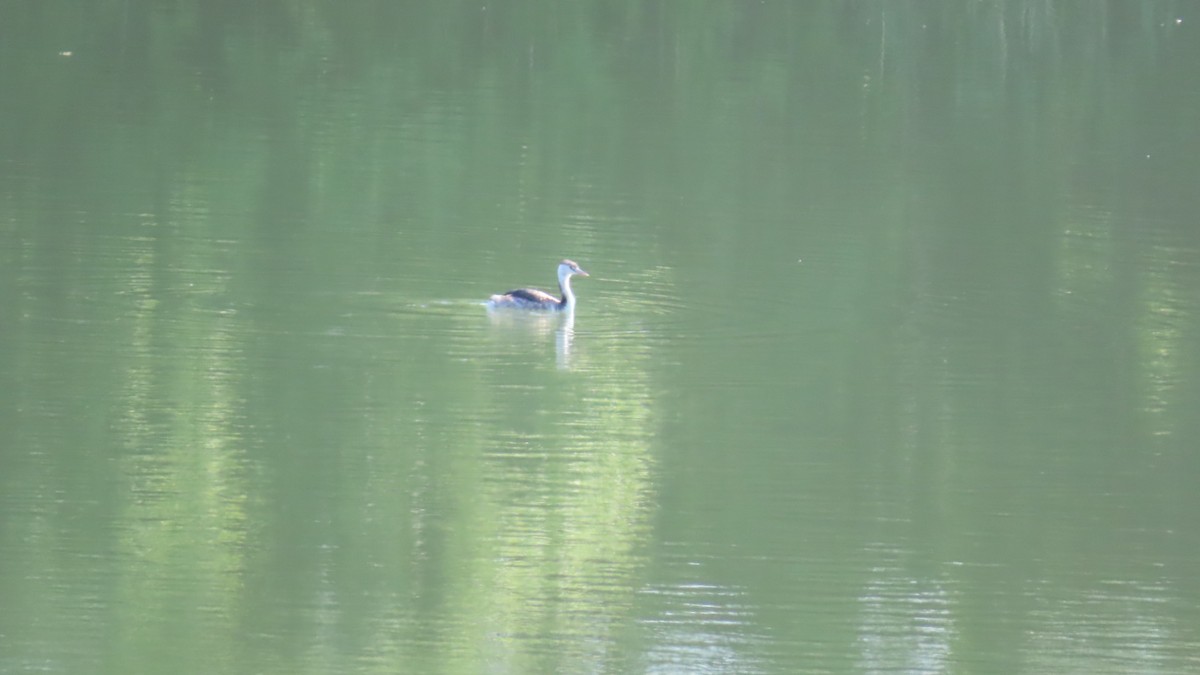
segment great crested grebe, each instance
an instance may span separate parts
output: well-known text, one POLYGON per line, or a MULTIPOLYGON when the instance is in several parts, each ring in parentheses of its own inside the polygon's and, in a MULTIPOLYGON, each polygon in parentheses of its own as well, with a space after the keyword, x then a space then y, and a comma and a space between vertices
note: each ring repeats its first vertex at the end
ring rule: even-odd
POLYGON ((557 272, 560 290, 562 297, 558 298, 539 290, 526 288, 513 290, 503 294, 492 295, 486 304, 489 308, 496 309, 506 308, 536 310, 573 311, 576 300, 570 286, 570 277, 574 275, 589 276, 578 264, 570 260, 564 259, 558 265, 557 272))

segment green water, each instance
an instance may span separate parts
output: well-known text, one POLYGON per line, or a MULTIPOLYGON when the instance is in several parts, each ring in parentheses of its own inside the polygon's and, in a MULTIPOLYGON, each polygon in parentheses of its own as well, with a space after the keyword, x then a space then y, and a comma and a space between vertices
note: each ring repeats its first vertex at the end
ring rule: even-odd
POLYGON ((1200 190, 1200 17, 1193 2, 996 2, 980 3, 800 2, 216 3, 8 2, 0 13, 0 673, 793 673, 798 672, 1179 673, 1200 671, 1200 190), (560 257, 585 266, 573 317, 488 314, 486 297, 524 284, 552 289, 560 257))

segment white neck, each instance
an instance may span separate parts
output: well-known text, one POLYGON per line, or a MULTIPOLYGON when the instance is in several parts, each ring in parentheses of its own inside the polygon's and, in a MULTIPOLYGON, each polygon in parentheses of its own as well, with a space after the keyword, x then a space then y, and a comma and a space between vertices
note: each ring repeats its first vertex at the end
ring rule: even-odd
POLYGON ((559 278, 559 284, 563 299, 562 308, 568 310, 573 309, 575 304, 575 297, 571 289, 570 283, 571 271, 560 271, 559 278))

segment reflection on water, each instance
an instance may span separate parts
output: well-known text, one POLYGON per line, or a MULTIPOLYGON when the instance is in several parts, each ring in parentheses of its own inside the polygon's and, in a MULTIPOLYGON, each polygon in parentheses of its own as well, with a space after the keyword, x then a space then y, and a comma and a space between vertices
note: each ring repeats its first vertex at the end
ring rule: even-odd
POLYGON ((552 331, 555 353, 555 362, 558 368, 565 370, 571 368, 571 349, 574 338, 575 310, 559 311, 533 311, 487 308, 487 315, 494 329, 501 334, 500 338, 518 348, 522 343, 529 349, 538 350, 534 342, 546 340, 552 331))
POLYGON ((484 440, 484 482, 477 496, 481 514, 486 514, 480 533, 485 558, 493 563, 480 567, 478 583, 488 590, 487 610, 483 613, 492 663, 506 672, 526 671, 532 655, 538 671, 575 672, 590 670, 596 663, 623 663, 611 646, 623 639, 649 562, 645 546, 657 497, 652 402, 653 391, 636 356, 622 372, 599 370, 594 352, 585 365, 572 362, 575 314, 497 311, 489 313, 489 352, 512 353, 508 361, 524 363, 520 369, 505 367, 491 372, 485 390, 493 394, 483 411, 491 431, 484 440), (580 366, 582 378, 566 372, 580 366), (531 644, 531 630, 541 637, 531 644))
POLYGON ((556 363, 560 369, 566 369, 570 367, 570 355, 571 345, 574 338, 574 311, 566 313, 559 328, 556 331, 556 363))
POLYGON ((859 600, 862 606, 862 617, 859 621, 861 660, 857 665, 863 672, 948 672, 954 670, 954 644, 959 638, 954 628, 954 606, 949 592, 939 583, 894 575, 900 570, 876 569, 872 580, 859 600))
POLYGON ((767 666, 760 653, 770 640, 764 635, 759 635, 753 605, 739 592, 696 582, 686 583, 670 588, 650 588, 644 594, 642 601, 647 611, 643 622, 650 635, 644 673, 761 673, 767 666))

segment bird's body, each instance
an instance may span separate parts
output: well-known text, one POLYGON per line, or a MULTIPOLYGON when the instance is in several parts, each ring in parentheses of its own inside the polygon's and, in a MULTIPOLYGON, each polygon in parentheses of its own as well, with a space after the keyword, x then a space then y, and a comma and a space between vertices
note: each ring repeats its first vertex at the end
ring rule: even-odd
POLYGON ((517 309, 530 310, 573 311, 575 304, 575 297, 570 286, 570 277, 574 275, 589 276, 577 263, 564 259, 559 263, 557 271, 561 297, 559 298, 540 290, 528 288, 516 289, 502 294, 492 295, 486 305, 492 309, 517 309))

